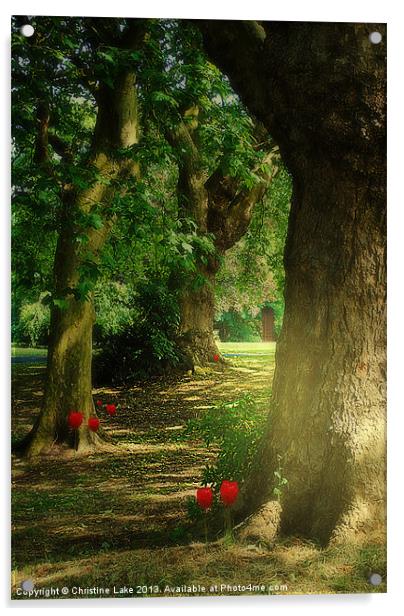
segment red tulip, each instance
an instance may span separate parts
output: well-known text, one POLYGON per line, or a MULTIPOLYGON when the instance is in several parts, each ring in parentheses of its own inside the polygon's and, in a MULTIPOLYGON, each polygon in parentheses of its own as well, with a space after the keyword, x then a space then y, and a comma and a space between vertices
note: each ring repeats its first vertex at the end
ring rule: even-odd
POLYGON ((88 420, 88 427, 91 431, 96 432, 97 432, 100 424, 100 420, 96 417, 90 417, 88 420))
POLYGON ((68 423, 70 427, 74 429, 78 429, 81 425, 83 421, 83 414, 80 412, 71 411, 68 417, 68 423))
POLYGON ((213 500, 213 495, 212 491, 210 487, 206 487, 202 488, 198 488, 196 494, 196 500, 198 504, 202 509, 207 510, 211 507, 213 500))
POLYGON ((106 406, 106 410, 109 415, 112 416, 116 414, 116 406, 113 404, 107 404, 106 406))
POLYGON ((217 354, 216 353, 213 357, 214 362, 218 362, 220 358, 221 357, 217 354))
POLYGON ((236 500, 238 496, 239 489, 238 487, 238 483, 234 481, 235 482, 224 480, 221 485, 220 490, 220 494, 222 502, 226 506, 231 506, 236 500))
POLYGON ((97 400, 96 404, 98 407, 102 407, 103 403, 102 404, 102 400, 97 400))

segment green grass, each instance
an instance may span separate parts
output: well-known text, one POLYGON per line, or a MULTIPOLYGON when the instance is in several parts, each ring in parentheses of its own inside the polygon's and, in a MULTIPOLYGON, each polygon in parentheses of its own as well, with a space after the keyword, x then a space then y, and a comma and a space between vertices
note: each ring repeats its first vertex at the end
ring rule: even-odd
MULTIPOLYGON (((218 348, 223 353, 264 353, 270 355, 275 354, 276 342, 256 342, 252 343, 248 342, 218 342, 218 348)), ((12 344, 11 353, 13 357, 26 356, 47 356, 47 348, 36 348, 19 346, 12 344)))
POLYGON ((252 342, 254 343, 246 342, 218 342, 218 347, 221 353, 264 353, 268 355, 274 355, 276 347, 276 342, 252 342))
POLYGON ((41 348, 23 347, 12 345, 11 349, 11 353, 12 357, 29 356, 42 356, 46 357, 47 353, 47 348, 41 348))
MULTIPOLYGON (((235 592, 230 595, 249 594, 308 594, 381 593, 386 592, 385 550, 381 545, 333 547, 322 549, 307 541, 279 541, 271 550, 234 543, 226 545, 222 540, 206 544, 197 542, 186 545, 174 545, 167 547, 127 549, 106 543, 95 553, 73 551, 64 562, 59 559, 49 559, 45 562, 27 564, 22 568, 13 571, 14 588, 19 587, 23 579, 32 579, 39 582, 38 586, 71 586, 80 584, 81 588, 122 586, 127 585, 146 588, 141 594, 135 593, 132 598, 143 596, 165 596, 173 594, 164 592, 165 585, 176 586, 198 584, 209 590, 206 594, 226 594, 220 590, 220 584, 241 585, 254 584, 265 585, 266 589, 262 592, 235 592), (369 584, 369 572, 379 571, 383 580, 381 585, 376 587, 369 584), (216 585, 218 589, 209 593, 210 588, 216 585)), ((176 596, 191 594, 186 592, 176 596)))

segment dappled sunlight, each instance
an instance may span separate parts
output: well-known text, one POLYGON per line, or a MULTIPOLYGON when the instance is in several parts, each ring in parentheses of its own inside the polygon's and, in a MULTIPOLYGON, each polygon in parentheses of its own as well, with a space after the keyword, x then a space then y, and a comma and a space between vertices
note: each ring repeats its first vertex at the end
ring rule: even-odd
MULTIPOLYGON (((311 579, 315 576, 319 591, 328 592, 335 582, 342 584, 346 575, 355 575, 357 554, 347 554, 343 563, 334 552, 330 556, 314 545, 300 541, 278 544, 269 549, 255 544, 226 546, 218 541, 207 545, 194 540, 183 530, 187 524, 187 501, 193 498, 206 462, 215 458, 214 449, 208 452, 200 440, 184 440, 183 432, 188 419, 200 416, 220 403, 234 401, 249 392, 264 407, 269 400, 274 361, 273 357, 234 357, 228 359, 225 369, 172 380, 168 383, 160 380, 125 388, 98 388, 94 394, 95 399, 112 400, 119 406, 116 417, 108 418, 103 410, 98 413, 104 430, 113 441, 85 456, 59 456, 57 452, 30 465, 23 459, 13 458, 13 520, 14 588, 27 578, 35 579, 37 585, 78 584, 84 586, 143 583, 151 584, 162 578, 172 585, 179 579, 189 583, 241 582, 255 580, 287 582, 292 594, 295 588, 308 592, 312 586, 311 579)), ((44 368, 36 368, 33 380, 25 366, 19 370, 14 384, 13 425, 19 434, 23 425, 28 430, 37 411, 32 408, 33 393, 40 394, 44 368)), ((238 344, 231 347, 235 351, 241 348, 238 344)))
MULTIPOLYGON (((173 486, 172 490, 166 493, 164 491, 160 492, 153 492, 145 493, 141 491, 133 493, 129 498, 129 500, 136 500, 140 496, 142 500, 146 501, 163 502, 171 501, 174 503, 184 500, 188 497, 194 495, 195 491, 195 486, 191 488, 179 490, 177 486, 173 486)), ((159 484, 162 488, 166 488, 165 484, 159 484)))
POLYGON ((126 451, 135 454, 150 453, 172 451, 191 450, 195 449, 187 443, 178 444, 174 443, 155 444, 141 443, 141 444, 125 441, 123 445, 126 451))
MULTIPOLYGON (((112 396, 116 396, 118 392, 122 389, 122 387, 108 388, 103 387, 101 388, 95 388, 94 390, 94 394, 96 394, 100 396, 106 396, 110 395, 112 396)), ((134 387, 133 387, 132 390, 139 389, 134 387)))
POLYGON ((151 473, 147 473, 147 480, 149 481, 155 478, 164 479, 170 481, 174 484, 178 483, 178 479, 190 479, 195 477, 195 471, 201 470, 203 467, 203 465, 197 465, 190 467, 183 470, 176 470, 175 474, 173 473, 157 473, 159 474, 151 473))

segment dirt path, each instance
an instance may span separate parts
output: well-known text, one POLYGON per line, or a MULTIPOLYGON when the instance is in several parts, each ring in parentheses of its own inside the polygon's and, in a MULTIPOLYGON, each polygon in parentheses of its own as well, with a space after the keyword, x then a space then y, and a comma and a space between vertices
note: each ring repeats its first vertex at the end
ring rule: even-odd
MULTIPOLYGON (((94 398, 119 405, 116 417, 108 418, 104 411, 100 413, 103 427, 114 443, 108 450, 84 457, 61 458, 51 457, 31 466, 16 457, 13 462, 13 523, 14 537, 13 550, 16 568, 65 556, 76 557, 104 549, 131 549, 156 545, 172 545, 177 539, 184 540, 182 528, 187 516, 187 498, 194 495, 202 469, 209 455, 202 445, 184 440, 182 434, 184 423, 220 401, 236 399, 247 392, 254 392, 260 400, 268 396, 273 365, 259 359, 254 362, 251 358, 248 367, 245 360, 233 360, 226 370, 199 370, 196 375, 174 380, 161 379, 127 389, 97 389, 94 398)), ((43 368, 24 365, 14 369, 13 406, 13 435, 20 437, 27 432, 39 408, 42 395, 43 368)))
MULTIPOLYGON (((208 370, 177 380, 159 380, 129 388, 94 390, 94 398, 119 405, 117 416, 112 419, 101 413, 103 427, 114 443, 107 450, 84 457, 50 457, 32 466, 14 457, 12 499, 13 521, 13 585, 14 591, 26 579, 34 579, 36 586, 79 585, 83 587, 125 585, 142 588, 132 596, 148 594, 179 594, 164 589, 194 583, 205 585, 217 584, 221 595, 220 583, 242 584, 262 583, 266 590, 248 590, 240 593, 273 592, 381 592, 386 585, 369 589, 367 577, 371 570, 385 571, 385 549, 372 538, 368 547, 325 551, 300 539, 282 541, 270 552, 258 546, 226 545, 219 541, 206 546, 194 541, 187 528, 187 498, 194 496, 202 468, 210 456, 201 443, 185 441, 181 436, 184 423, 220 401, 233 401, 249 391, 262 404, 268 399, 274 366, 273 357, 231 357, 226 370, 208 370), (150 589, 150 585, 159 587, 158 591, 150 589)), ((37 365, 13 365, 13 436, 18 439, 28 431, 40 407, 44 369, 37 365)))

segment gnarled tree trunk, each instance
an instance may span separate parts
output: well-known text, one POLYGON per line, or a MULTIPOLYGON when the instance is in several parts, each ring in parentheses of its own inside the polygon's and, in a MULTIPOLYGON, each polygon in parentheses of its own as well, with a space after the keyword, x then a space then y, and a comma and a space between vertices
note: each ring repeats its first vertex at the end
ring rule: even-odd
POLYGON ((116 149, 133 146, 138 139, 137 101, 135 87, 135 75, 131 72, 124 72, 117 77, 113 88, 103 85, 98 94, 98 111, 89 166, 96 168, 99 178, 89 188, 77 193, 67 189, 61 229, 56 249, 54 265, 54 297, 65 301, 52 306, 50 333, 44 400, 41 412, 26 442, 26 453, 30 458, 50 449, 54 443, 65 443, 81 451, 97 445, 101 438, 87 427, 88 418, 95 412, 92 396, 91 366, 92 358, 92 332, 94 320, 94 311, 91 294, 85 298, 78 298, 74 292, 80 281, 80 268, 84 261, 89 259, 96 260, 107 238, 113 222, 113 216, 109 215, 108 209, 117 189, 115 183, 121 180, 123 185, 128 177, 137 173, 137 165, 131 158, 116 157, 116 149), (85 229, 88 240, 83 248, 77 239, 78 233, 83 231, 76 219, 95 210, 101 214, 103 223, 100 229, 85 229), (83 413, 83 423, 74 436, 69 429, 67 418, 71 410, 83 413))
POLYGON ((206 365, 212 362, 218 351, 213 332, 215 309, 215 279, 220 266, 220 258, 247 233, 254 207, 263 197, 277 169, 274 163, 278 150, 266 143, 267 150, 262 169, 256 172, 259 178, 253 188, 247 189, 240 186, 241 182, 235 178, 224 175, 220 167, 208 177, 193 133, 197 126, 195 107, 193 108, 195 121, 187 126, 183 121, 167 135, 176 153, 179 167, 178 196, 180 211, 187 216, 192 217, 196 224, 198 234, 212 234, 216 254, 209 256, 207 264, 197 263, 198 279, 204 279, 204 285, 195 287, 191 285, 184 289, 180 302, 180 321, 178 343, 187 358, 186 365, 206 365))
MULTIPOLYGON (((199 22, 210 56, 224 69, 249 108, 261 120, 279 144, 282 155, 293 176, 294 190, 285 255, 286 284, 284 325, 277 350, 272 402, 266 437, 253 474, 245 490, 243 515, 253 512, 273 498, 278 467, 288 483, 281 496, 280 530, 323 540, 365 537, 366 533, 385 526, 385 426, 386 334, 385 311, 386 281, 385 88, 385 41, 373 46, 368 35, 376 29, 385 36, 385 25, 352 24, 199 22)), ((264 505, 268 513, 267 533, 273 533, 270 506, 264 505)), ((265 535, 265 515, 261 531, 265 535)))

